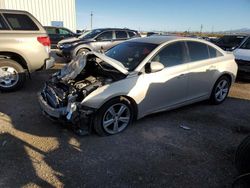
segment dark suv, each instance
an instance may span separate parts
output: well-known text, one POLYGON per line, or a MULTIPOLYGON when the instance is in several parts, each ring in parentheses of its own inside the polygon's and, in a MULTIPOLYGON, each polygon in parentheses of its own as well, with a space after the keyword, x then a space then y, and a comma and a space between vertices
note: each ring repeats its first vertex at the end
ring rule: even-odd
POLYGON ((57 54, 64 57, 69 60, 71 59, 80 53, 84 52, 93 51, 105 51, 118 44, 122 42, 131 38, 140 37, 139 33, 137 31, 133 30, 126 29, 108 28, 104 28, 106 29, 95 29, 87 32, 77 38, 71 38, 60 41, 57 46, 59 50, 58 50, 57 54))
POLYGON ((44 26, 45 29, 50 38, 51 42, 51 48, 54 49, 57 47, 57 43, 62 40, 67 38, 78 37, 80 36, 80 34, 75 33, 68 29, 63 27, 46 26, 44 26))

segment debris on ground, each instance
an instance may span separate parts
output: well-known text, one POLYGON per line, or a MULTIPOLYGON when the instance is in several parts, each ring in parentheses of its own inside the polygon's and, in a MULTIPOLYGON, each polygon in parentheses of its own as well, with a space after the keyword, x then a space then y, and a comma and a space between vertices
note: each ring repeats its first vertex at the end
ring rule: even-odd
POLYGON ((185 130, 191 130, 191 128, 187 126, 183 125, 180 125, 180 129, 181 128, 185 130))
POLYGON ((7 143, 6 139, 4 142, 3 140, 2 147, 4 147, 7 143))

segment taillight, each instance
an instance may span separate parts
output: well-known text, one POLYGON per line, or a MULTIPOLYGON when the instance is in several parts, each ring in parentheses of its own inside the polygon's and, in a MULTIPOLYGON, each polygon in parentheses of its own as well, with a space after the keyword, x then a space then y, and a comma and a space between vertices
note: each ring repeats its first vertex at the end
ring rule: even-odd
POLYGON ((44 46, 50 46, 51 44, 50 38, 48 37, 37 37, 37 40, 44 46))

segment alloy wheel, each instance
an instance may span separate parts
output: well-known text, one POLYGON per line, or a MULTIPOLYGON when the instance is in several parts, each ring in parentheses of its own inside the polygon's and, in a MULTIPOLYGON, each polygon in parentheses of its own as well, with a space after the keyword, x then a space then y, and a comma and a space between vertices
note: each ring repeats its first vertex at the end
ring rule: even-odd
POLYGON ((217 84, 215 91, 215 97, 218 102, 219 102, 223 101, 226 97, 229 91, 229 84, 227 80, 223 79, 217 84))
POLYGON ((108 108, 104 114, 103 118, 102 125, 105 131, 110 134, 115 134, 123 131, 129 124, 131 118, 131 114, 130 110, 128 106, 122 103, 117 103, 119 104, 115 104, 108 108))
POLYGON ((7 66, 2 66, 4 67, 0 67, 0 87, 7 88, 14 87, 12 86, 16 85, 19 79, 19 76, 17 70, 15 68, 7 66))

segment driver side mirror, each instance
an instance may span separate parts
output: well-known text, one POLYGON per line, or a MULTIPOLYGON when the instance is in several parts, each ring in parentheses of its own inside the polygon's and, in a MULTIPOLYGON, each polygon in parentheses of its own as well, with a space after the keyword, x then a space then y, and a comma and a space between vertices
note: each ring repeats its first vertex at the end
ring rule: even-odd
POLYGON ((163 64, 159 62, 155 61, 153 62, 151 62, 147 64, 146 69, 146 73, 153 73, 158 72, 164 69, 165 68, 163 64))

